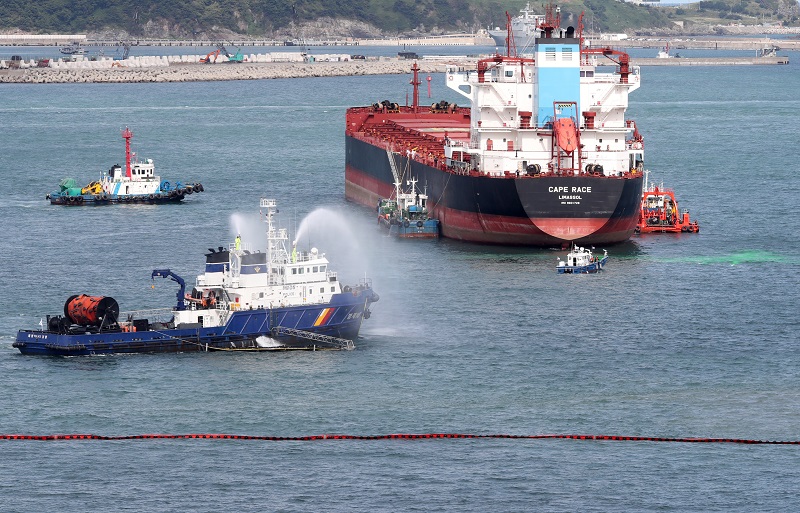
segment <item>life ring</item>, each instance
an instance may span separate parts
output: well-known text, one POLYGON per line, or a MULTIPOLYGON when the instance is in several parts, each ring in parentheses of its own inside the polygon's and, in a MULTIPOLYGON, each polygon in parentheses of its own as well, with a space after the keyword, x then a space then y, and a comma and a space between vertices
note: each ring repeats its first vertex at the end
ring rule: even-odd
POLYGON ((452 81, 453 80, 453 76, 451 74, 449 77, 448 75, 448 80, 452 81))

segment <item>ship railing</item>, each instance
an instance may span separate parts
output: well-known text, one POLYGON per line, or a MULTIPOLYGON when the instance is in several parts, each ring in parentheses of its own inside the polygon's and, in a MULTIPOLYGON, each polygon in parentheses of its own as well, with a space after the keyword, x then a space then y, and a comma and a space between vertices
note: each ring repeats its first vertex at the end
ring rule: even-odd
POLYGON ((168 322, 174 314, 173 308, 160 308, 158 309, 153 309, 139 310, 120 312, 117 318, 121 321, 126 321, 129 319, 149 319, 152 323, 153 321, 160 322, 168 322))
POLYGON ((228 244, 228 249, 230 253, 240 254, 239 255, 247 253, 247 254, 259 252, 261 249, 255 248, 252 243, 245 242, 241 242, 239 247, 237 250, 235 241, 228 244))
POLYGON ((315 254, 310 252, 306 252, 296 251, 296 260, 292 263, 308 262, 317 261, 325 257, 325 253, 319 253, 319 252, 315 254))

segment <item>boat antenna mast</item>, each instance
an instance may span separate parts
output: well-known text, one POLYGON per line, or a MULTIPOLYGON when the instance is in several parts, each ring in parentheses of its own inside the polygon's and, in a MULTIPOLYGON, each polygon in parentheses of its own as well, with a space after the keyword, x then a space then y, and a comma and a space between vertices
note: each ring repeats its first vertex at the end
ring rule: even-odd
POLYGON ((561 25, 561 8, 556 6, 551 2, 545 6, 545 15, 544 20, 539 23, 538 27, 542 32, 541 36, 544 38, 552 38, 554 31, 558 29, 561 25), (555 14, 553 13, 555 8, 555 14))
POLYGON ((276 263, 282 263, 288 261, 288 253, 284 244, 284 241, 288 240, 288 234, 285 228, 276 229, 274 226, 274 217, 278 212, 276 199, 272 199, 260 198, 260 207, 262 215, 264 215, 267 226, 267 237, 268 241, 267 250, 268 251, 267 258, 270 268, 276 263))

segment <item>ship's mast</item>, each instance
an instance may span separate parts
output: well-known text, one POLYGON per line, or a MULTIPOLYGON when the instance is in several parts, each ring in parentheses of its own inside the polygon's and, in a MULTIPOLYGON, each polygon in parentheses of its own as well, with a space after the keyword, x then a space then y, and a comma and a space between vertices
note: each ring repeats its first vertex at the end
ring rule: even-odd
POLYGON ((126 142, 126 177, 131 179, 131 161, 130 140, 133 135, 127 126, 122 132, 122 136, 126 142))
POLYGON ((512 22, 510 14, 506 10, 507 22, 506 52, 506 57, 517 57, 516 44, 514 40, 513 33, 512 22))
POLYGON ((267 259, 271 268, 274 263, 285 263, 289 257, 283 242, 289 239, 285 228, 275 229, 273 218, 278 211, 276 200, 272 199, 260 198, 260 204, 261 212, 265 217, 265 221, 267 225, 267 237, 268 241, 267 250, 267 259))
POLYGON ((420 83, 418 72, 419 72, 419 68, 415 60, 412 67, 413 74, 413 78, 411 82, 410 82, 413 87, 413 101, 412 105, 413 113, 418 113, 419 103, 419 87, 420 83))
POLYGON ((545 8, 545 17, 544 21, 540 23, 538 27, 542 32, 541 36, 544 38, 552 38, 554 31, 558 29, 561 25, 561 16, 560 7, 555 6, 550 2, 545 8), (555 9, 555 15, 554 12, 554 7, 555 9))

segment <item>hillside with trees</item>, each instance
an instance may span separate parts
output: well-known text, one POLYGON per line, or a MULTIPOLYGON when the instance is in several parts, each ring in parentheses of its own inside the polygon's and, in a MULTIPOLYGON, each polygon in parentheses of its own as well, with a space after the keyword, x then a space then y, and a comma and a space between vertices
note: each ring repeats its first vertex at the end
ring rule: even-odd
MULTIPOLYGON (((3 0, 0 4, 0 31, 7 33, 84 33, 105 37, 158 38, 195 38, 258 37, 300 39, 306 38, 383 37, 387 36, 475 32, 480 29, 505 25, 505 10, 514 16, 526 4, 524 0, 345 0, 39 0, 3 0)), ((798 0, 704 0, 697 3, 675 7, 639 5, 612 0, 568 0, 559 3, 566 24, 575 25, 581 12, 585 12, 584 24, 596 31, 640 33, 674 30, 679 26, 733 22, 747 24, 770 22, 796 25, 798 21, 798 0)))

